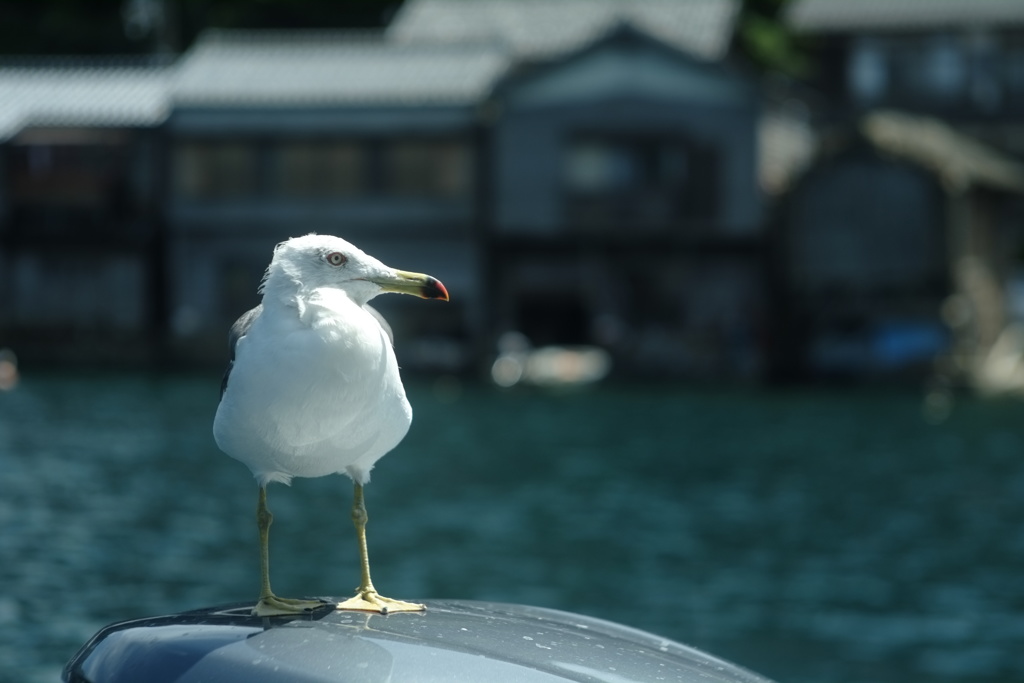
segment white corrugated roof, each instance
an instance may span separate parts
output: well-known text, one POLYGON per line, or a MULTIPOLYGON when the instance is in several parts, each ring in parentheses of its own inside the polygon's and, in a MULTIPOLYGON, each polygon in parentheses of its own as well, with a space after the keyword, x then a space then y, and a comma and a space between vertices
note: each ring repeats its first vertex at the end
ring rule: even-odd
POLYGON ((1024 26, 1024 3, 1020 0, 796 0, 787 7, 785 18, 788 25, 800 31, 841 33, 862 30, 928 30, 932 29, 986 26, 995 27, 1024 26))
POLYGON ((510 57, 500 46, 481 44, 437 45, 391 43, 379 35, 337 31, 214 31, 205 33, 181 61, 172 92, 175 104, 229 105, 234 104, 332 104, 375 103, 470 104, 479 101, 509 66, 510 57))
POLYGON ((95 127, 156 126, 168 116, 167 88, 171 71, 169 67, 100 64, 84 59, 69 58, 58 61, 50 60, 30 64, 26 62, 0 66, 0 140, 8 139, 26 126, 91 126, 95 127))
POLYGON ((388 29, 388 36, 398 41, 448 43, 471 41, 488 41, 506 45, 521 58, 548 58, 583 46, 611 30, 617 24, 628 23, 662 41, 702 58, 716 60, 724 56, 729 46, 739 5, 738 0, 407 0, 388 29))
POLYGON ((737 0, 409 0, 387 32, 315 31, 206 31, 173 67, 142 66, 140 62, 102 65, 86 59, 0 65, 0 140, 7 139, 28 125, 79 126, 152 126, 164 121, 173 105, 246 106, 360 104, 414 104, 469 105, 479 102, 517 60, 554 57, 590 43, 624 22, 678 48, 708 59, 721 58, 728 46, 738 6, 737 0))

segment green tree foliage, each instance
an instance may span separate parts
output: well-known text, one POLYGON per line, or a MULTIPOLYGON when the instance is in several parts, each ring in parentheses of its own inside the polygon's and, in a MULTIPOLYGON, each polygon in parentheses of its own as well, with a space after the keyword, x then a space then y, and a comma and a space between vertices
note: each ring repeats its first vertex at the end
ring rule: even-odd
POLYGON ((783 23, 783 8, 791 0, 743 0, 741 12, 735 40, 735 48, 751 62, 763 70, 781 72, 790 76, 801 78, 811 75, 812 63, 807 55, 804 42, 793 35, 783 23))

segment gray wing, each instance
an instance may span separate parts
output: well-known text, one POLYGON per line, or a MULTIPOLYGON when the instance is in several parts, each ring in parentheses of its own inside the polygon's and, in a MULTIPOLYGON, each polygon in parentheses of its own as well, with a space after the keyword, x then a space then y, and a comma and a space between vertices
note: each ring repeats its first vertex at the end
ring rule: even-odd
POLYGON ((363 308, 373 316, 378 322, 387 335, 393 347, 394 344, 394 339, 392 329, 384 317, 374 308, 364 303, 363 308))
POLYGON ((263 308, 261 303, 243 314, 234 322, 229 331, 228 337, 229 347, 229 361, 222 380, 221 389, 221 397, 226 390, 235 357, 235 350, 239 340, 244 337, 254 322, 261 315, 263 308))

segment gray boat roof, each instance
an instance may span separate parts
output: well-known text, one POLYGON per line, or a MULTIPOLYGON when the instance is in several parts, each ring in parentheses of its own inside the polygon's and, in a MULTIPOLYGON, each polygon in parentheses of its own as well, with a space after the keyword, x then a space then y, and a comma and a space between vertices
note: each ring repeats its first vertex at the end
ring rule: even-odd
POLYGON ((335 611, 332 606, 303 616, 262 618, 249 616, 250 605, 232 605, 115 624, 101 630, 68 664, 64 671, 64 682, 114 683, 143 680, 159 683, 258 681, 262 683, 338 681, 514 681, 534 682, 577 681, 618 683, 662 681, 680 683, 770 683, 767 679, 701 651, 651 634, 595 618, 541 608, 484 602, 427 600, 427 612, 384 615, 335 611))

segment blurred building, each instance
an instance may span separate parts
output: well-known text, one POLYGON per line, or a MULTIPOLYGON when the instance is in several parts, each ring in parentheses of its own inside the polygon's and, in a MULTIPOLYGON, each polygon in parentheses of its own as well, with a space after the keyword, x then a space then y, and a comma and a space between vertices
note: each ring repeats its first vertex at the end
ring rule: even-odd
POLYGON ((779 298, 783 361, 792 374, 832 377, 926 376, 940 357, 958 363, 958 380, 975 373, 971 356, 990 349, 1008 321, 998 289, 1015 251, 1007 241, 1020 217, 1004 209, 1024 193, 1024 166, 936 120, 892 111, 875 111, 857 120, 856 125, 834 129, 817 160, 786 197, 776 240, 783 289, 779 298))
POLYGON ((795 32, 814 37, 817 66, 815 113, 821 144, 817 158, 806 173, 795 180, 781 210, 777 236, 784 330, 780 356, 790 373, 833 376, 921 374, 931 368, 946 381, 991 387, 1015 374, 992 369, 1012 369, 1024 361, 1024 337, 1014 334, 1024 313, 1020 282, 1024 281, 1024 165, 1024 3, 1001 0, 857 0, 792 0, 785 19, 795 32))
POLYGON ((126 70, 111 66, 0 66, 0 298, 0 333, 28 359, 38 339, 123 339, 128 349, 140 338, 155 356, 200 360, 223 357, 224 333, 233 318, 257 301, 256 288, 274 242, 311 231, 340 234, 389 263, 434 274, 449 285, 451 306, 416 307, 396 296, 379 301, 396 325, 403 365, 461 370, 488 360, 498 335, 516 329, 536 344, 595 343, 613 352, 619 368, 675 375, 756 376, 763 362, 764 275, 757 151, 758 97, 752 83, 725 64, 739 4, 734 0, 560 0, 410 0, 383 33, 209 31, 172 65, 126 70))
POLYGON ((1007 0, 931 0, 923 4, 915 0, 794 0, 787 6, 786 21, 796 33, 817 37, 818 87, 827 99, 839 105, 837 112, 878 108, 898 109, 941 117, 1002 148, 1024 154, 1024 3, 1007 0))
POLYGON ((168 230, 171 328, 178 353, 201 358, 222 345, 225 323, 257 302, 256 289, 274 244, 289 236, 314 232, 338 234, 393 266, 430 273, 440 278, 454 295, 452 305, 423 307, 403 297, 385 297, 374 303, 388 314, 400 339, 403 365, 460 368, 473 360, 473 344, 483 332, 479 226, 480 140, 479 105, 509 65, 505 53, 494 45, 399 43, 374 32, 206 32, 180 60, 173 88, 173 107, 164 129, 170 169, 164 206, 168 230))
POLYGON ((161 206, 162 136, 158 129, 168 116, 171 69, 139 60, 23 59, 0 67, 0 336, 27 358, 40 357, 89 362, 107 349, 127 360, 142 361, 149 357, 152 332, 166 313, 159 241, 161 206))

